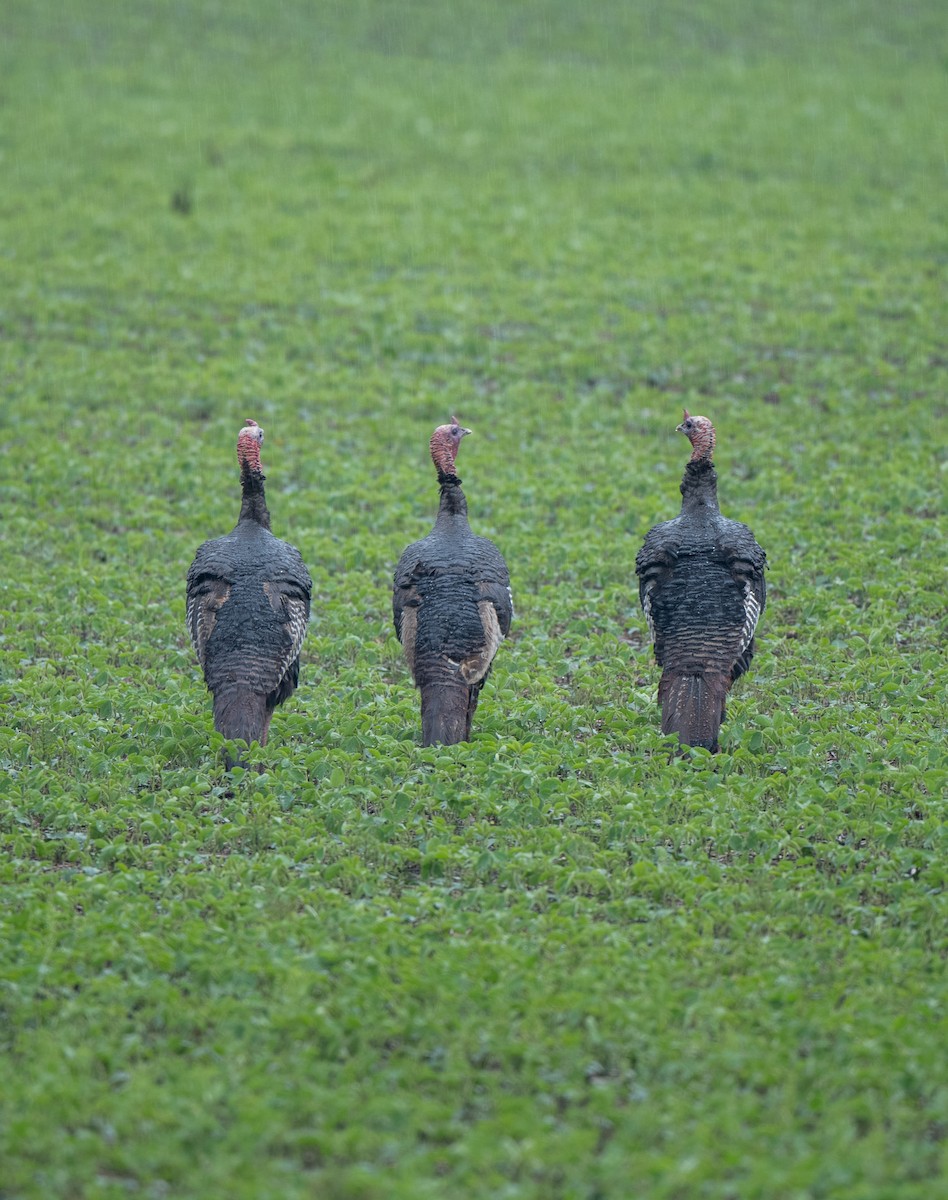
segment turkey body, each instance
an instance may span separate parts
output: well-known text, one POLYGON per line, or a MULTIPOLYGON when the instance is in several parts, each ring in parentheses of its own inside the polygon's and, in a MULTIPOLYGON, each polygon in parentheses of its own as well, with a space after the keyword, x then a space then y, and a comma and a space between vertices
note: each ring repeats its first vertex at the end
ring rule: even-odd
POLYGON ((478 698, 499 645, 509 631, 513 615, 509 576, 505 561, 493 542, 473 534, 468 522, 465 498, 458 482, 443 483, 438 517, 431 534, 407 547, 397 565, 394 578, 393 613, 396 632, 421 697, 423 745, 452 744, 469 739, 478 698))
POLYGON ((199 549, 187 575, 187 623, 194 648, 213 699, 215 727, 225 738, 266 743, 273 710, 293 693, 298 684, 300 653, 309 618, 312 583, 298 550, 274 536, 259 520, 243 517, 230 534, 205 542, 199 549))
POLYGON ((663 733, 677 733, 682 744, 718 750, 718 732, 725 716, 725 698, 733 682, 748 669, 755 650, 754 633, 766 601, 765 554, 746 525, 722 516, 717 507, 715 473, 710 461, 688 462, 682 487, 682 514, 655 527, 648 533, 636 560, 640 600, 647 619, 657 663, 664 669, 659 686, 663 733))

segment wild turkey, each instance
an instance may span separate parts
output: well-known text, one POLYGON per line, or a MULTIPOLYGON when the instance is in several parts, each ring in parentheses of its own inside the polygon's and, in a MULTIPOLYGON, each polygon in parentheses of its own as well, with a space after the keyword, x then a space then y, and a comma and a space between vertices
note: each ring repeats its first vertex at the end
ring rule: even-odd
POLYGON ((712 461, 716 435, 711 420, 684 412, 684 420, 676 429, 688 437, 693 449, 681 483, 682 505, 680 516, 651 528, 636 559, 640 598, 654 646, 655 659, 663 669, 658 694, 662 712, 662 733, 677 733, 681 744, 717 751, 719 729, 725 715, 725 697, 733 682, 747 670, 755 650, 754 633, 766 599, 764 572, 766 556, 748 526, 720 515, 717 498, 717 478, 712 461))
POLYGON ((229 535, 206 541, 198 550, 187 576, 187 623, 194 649, 213 697, 214 727, 227 738, 266 744, 272 711, 292 694, 298 684, 300 652, 309 617, 312 582, 298 550, 272 535, 260 459, 264 431, 254 420, 247 420, 238 437, 237 454, 241 475, 242 501, 237 525, 229 535))
POLYGON ((454 468, 460 440, 471 432, 455 419, 435 429, 429 444, 440 487, 440 506, 432 533, 405 549, 395 570, 393 602, 394 624, 416 685, 421 691, 422 745, 453 744, 470 739, 472 720, 479 696, 500 643, 509 631, 514 609, 505 560, 491 541, 473 534, 468 523, 466 500, 454 468))

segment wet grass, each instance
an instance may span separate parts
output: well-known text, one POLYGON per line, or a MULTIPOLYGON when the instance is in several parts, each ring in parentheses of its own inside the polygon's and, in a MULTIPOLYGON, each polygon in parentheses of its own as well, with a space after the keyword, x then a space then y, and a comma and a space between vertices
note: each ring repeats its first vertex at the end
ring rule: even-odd
POLYGON ((944 161, 934 118, 945 102, 939 6, 745 3, 678 4, 330 5, 13 3, 0 15, 0 440, 3 535, 0 583, 0 1044, 0 1196, 25 1197, 594 1197, 929 1198, 943 1169, 948 1097, 937 1066, 945 1044, 944 291, 944 161), (675 513, 686 443, 673 432, 683 404, 716 420, 723 511, 752 525, 772 564, 758 660, 735 692, 723 754, 668 761, 632 567, 647 527, 675 513), (245 416, 261 421, 275 532, 300 546, 316 585, 300 691, 276 716, 262 774, 227 777, 183 624, 183 576, 199 541, 230 529, 237 512, 234 437, 245 416), (425 447, 432 426, 454 411, 475 430, 460 459, 474 526, 499 544, 511 568, 518 618, 481 702, 475 742, 445 751, 419 748, 417 702, 390 625, 390 571, 403 546, 429 528, 438 495, 425 447))

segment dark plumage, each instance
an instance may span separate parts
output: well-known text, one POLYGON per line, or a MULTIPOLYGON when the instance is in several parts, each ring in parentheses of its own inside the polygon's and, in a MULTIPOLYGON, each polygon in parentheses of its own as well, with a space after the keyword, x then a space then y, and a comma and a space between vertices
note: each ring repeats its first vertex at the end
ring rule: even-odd
POLYGON ((422 744, 452 744, 470 739, 472 720, 479 696, 500 643, 509 631, 513 612, 508 570, 501 554, 489 540, 473 535, 468 522, 466 500, 454 467, 460 440, 470 432, 452 418, 451 424, 437 427, 429 446, 440 484, 440 506, 433 530, 427 537, 410 545, 401 556, 394 577, 393 610, 396 633, 402 643, 409 668, 421 694, 422 744))
POLYGON ((231 534, 207 541, 199 548, 187 576, 187 625, 207 686, 212 693, 215 727, 225 738, 265 744, 274 709, 291 695, 298 684, 300 651, 309 618, 312 582, 298 550, 272 535, 259 457, 264 431, 250 419, 238 436, 237 453, 241 473, 242 501, 238 522, 231 534))
POLYGON ((766 556, 747 525, 721 516, 717 500, 717 478, 712 461, 715 431, 709 419, 684 413, 684 421, 676 428, 688 437, 694 449, 681 481, 682 505, 680 516, 652 528, 636 559, 640 599, 647 619, 657 663, 664 668, 658 691, 664 733, 677 733, 682 744, 717 750, 719 729, 725 715, 725 698, 732 683, 748 669, 755 650, 754 633, 766 599, 764 572, 766 556))

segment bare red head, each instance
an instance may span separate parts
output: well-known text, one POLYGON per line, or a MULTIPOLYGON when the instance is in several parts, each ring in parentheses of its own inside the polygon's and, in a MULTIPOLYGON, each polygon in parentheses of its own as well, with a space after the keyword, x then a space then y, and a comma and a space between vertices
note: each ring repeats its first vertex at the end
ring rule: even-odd
POLYGON ((712 461, 715 442, 715 430, 710 420, 703 416, 693 416, 685 409, 682 423, 677 426, 676 431, 686 435, 691 443, 693 450, 690 461, 695 462, 705 460, 712 461))
POLYGON ((432 459, 440 476, 455 476, 455 462, 461 439, 473 431, 461 426, 456 417, 452 417, 451 423, 440 426, 436 428, 430 440, 430 450, 432 459))
POLYGON ((260 448, 264 438, 264 431, 253 419, 247 419, 238 436, 237 449, 238 462, 242 470, 245 466, 252 471, 261 473, 260 448))

